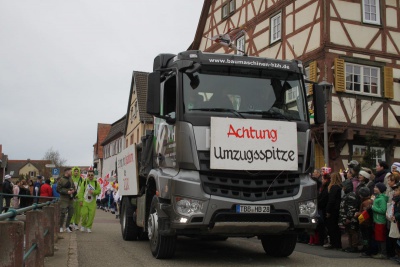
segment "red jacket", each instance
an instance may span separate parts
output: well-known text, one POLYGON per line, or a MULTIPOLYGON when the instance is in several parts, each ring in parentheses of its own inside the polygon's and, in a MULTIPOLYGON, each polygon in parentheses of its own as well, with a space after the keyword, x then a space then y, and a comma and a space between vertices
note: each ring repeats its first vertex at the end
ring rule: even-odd
MULTIPOLYGON (((46 183, 45 183, 41 185, 40 190, 40 196, 43 197, 51 197, 53 196, 52 191, 52 189, 50 185, 46 183)), ((53 200, 52 199, 42 198, 44 199, 40 199, 40 201, 41 203, 49 201, 53 200)))

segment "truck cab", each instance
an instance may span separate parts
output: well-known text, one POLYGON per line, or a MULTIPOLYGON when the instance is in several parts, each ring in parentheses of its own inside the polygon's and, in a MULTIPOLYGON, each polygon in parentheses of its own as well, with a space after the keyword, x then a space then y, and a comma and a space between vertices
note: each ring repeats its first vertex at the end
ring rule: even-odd
MULTIPOLYGON (((177 236, 216 239, 225 239, 229 237, 259 237, 266 254, 280 257, 289 256, 295 248, 298 233, 316 228, 317 219, 316 186, 308 174, 313 171, 313 149, 303 67, 301 62, 296 60, 289 61, 245 56, 212 54, 199 51, 185 51, 177 55, 161 54, 155 58, 153 70, 148 79, 147 112, 154 116, 154 131, 142 138, 142 146, 137 149, 138 167, 138 195, 123 195, 121 226, 124 239, 137 239, 141 236, 149 239, 151 251, 156 258, 173 257, 177 236), (134 232, 133 238, 123 233, 134 232)), ((324 123, 324 101, 322 89, 314 85, 314 123, 324 123)))

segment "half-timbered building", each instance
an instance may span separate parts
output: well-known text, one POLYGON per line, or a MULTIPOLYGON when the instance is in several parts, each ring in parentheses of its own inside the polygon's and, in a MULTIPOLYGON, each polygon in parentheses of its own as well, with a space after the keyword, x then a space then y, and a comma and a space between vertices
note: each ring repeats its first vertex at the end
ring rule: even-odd
MULTIPOLYGON (((248 55, 281 59, 300 59, 306 68, 308 79, 318 83, 324 81, 332 85, 329 89, 327 108, 328 112, 328 130, 329 164, 335 171, 344 168, 349 160, 354 159, 361 161, 367 148, 377 152, 373 154, 376 160, 382 159, 389 162, 400 161, 400 5, 400 1, 396 0, 205 0, 194 41, 188 49, 197 49, 208 52, 223 53, 241 53, 206 38, 227 32, 231 29, 242 26, 247 32, 235 40, 237 47, 248 55), (376 143, 369 143, 374 136, 376 143)), ((316 167, 323 167, 323 126, 314 126, 316 145, 316 167)))

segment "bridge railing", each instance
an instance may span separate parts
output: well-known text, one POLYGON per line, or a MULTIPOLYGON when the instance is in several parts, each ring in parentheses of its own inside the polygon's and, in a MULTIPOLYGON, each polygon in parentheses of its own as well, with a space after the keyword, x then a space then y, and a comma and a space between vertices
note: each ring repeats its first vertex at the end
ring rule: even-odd
MULTIPOLYGON (((0 214, 0 266, 8 267, 9 266, 44 266, 44 257, 50 256, 54 256, 54 244, 58 238, 60 208, 59 207, 58 198, 48 197, 40 197, 41 201, 48 200, 47 202, 41 203, 18 209, 9 208, 7 212, 0 214), (26 214, 25 218, 16 216, 26 214)), ((38 198, 34 196, 25 196, 0 193, 0 208, 3 202, 3 197, 14 197, 12 196, 38 198)))

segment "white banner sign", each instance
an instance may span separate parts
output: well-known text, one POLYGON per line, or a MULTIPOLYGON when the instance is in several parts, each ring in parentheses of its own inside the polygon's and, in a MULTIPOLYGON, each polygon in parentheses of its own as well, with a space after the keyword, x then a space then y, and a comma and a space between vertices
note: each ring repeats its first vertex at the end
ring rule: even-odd
POLYGON ((210 165, 211 169, 250 170, 298 170, 298 164, 297 130, 295 122, 240 119, 211 117, 211 143, 210 154, 211 160, 210 165))
POLYGON ((135 147, 136 146, 132 145, 122 151, 117 157, 118 178, 120 195, 124 196, 125 195, 138 195, 138 176, 137 171, 136 152, 135 147))

